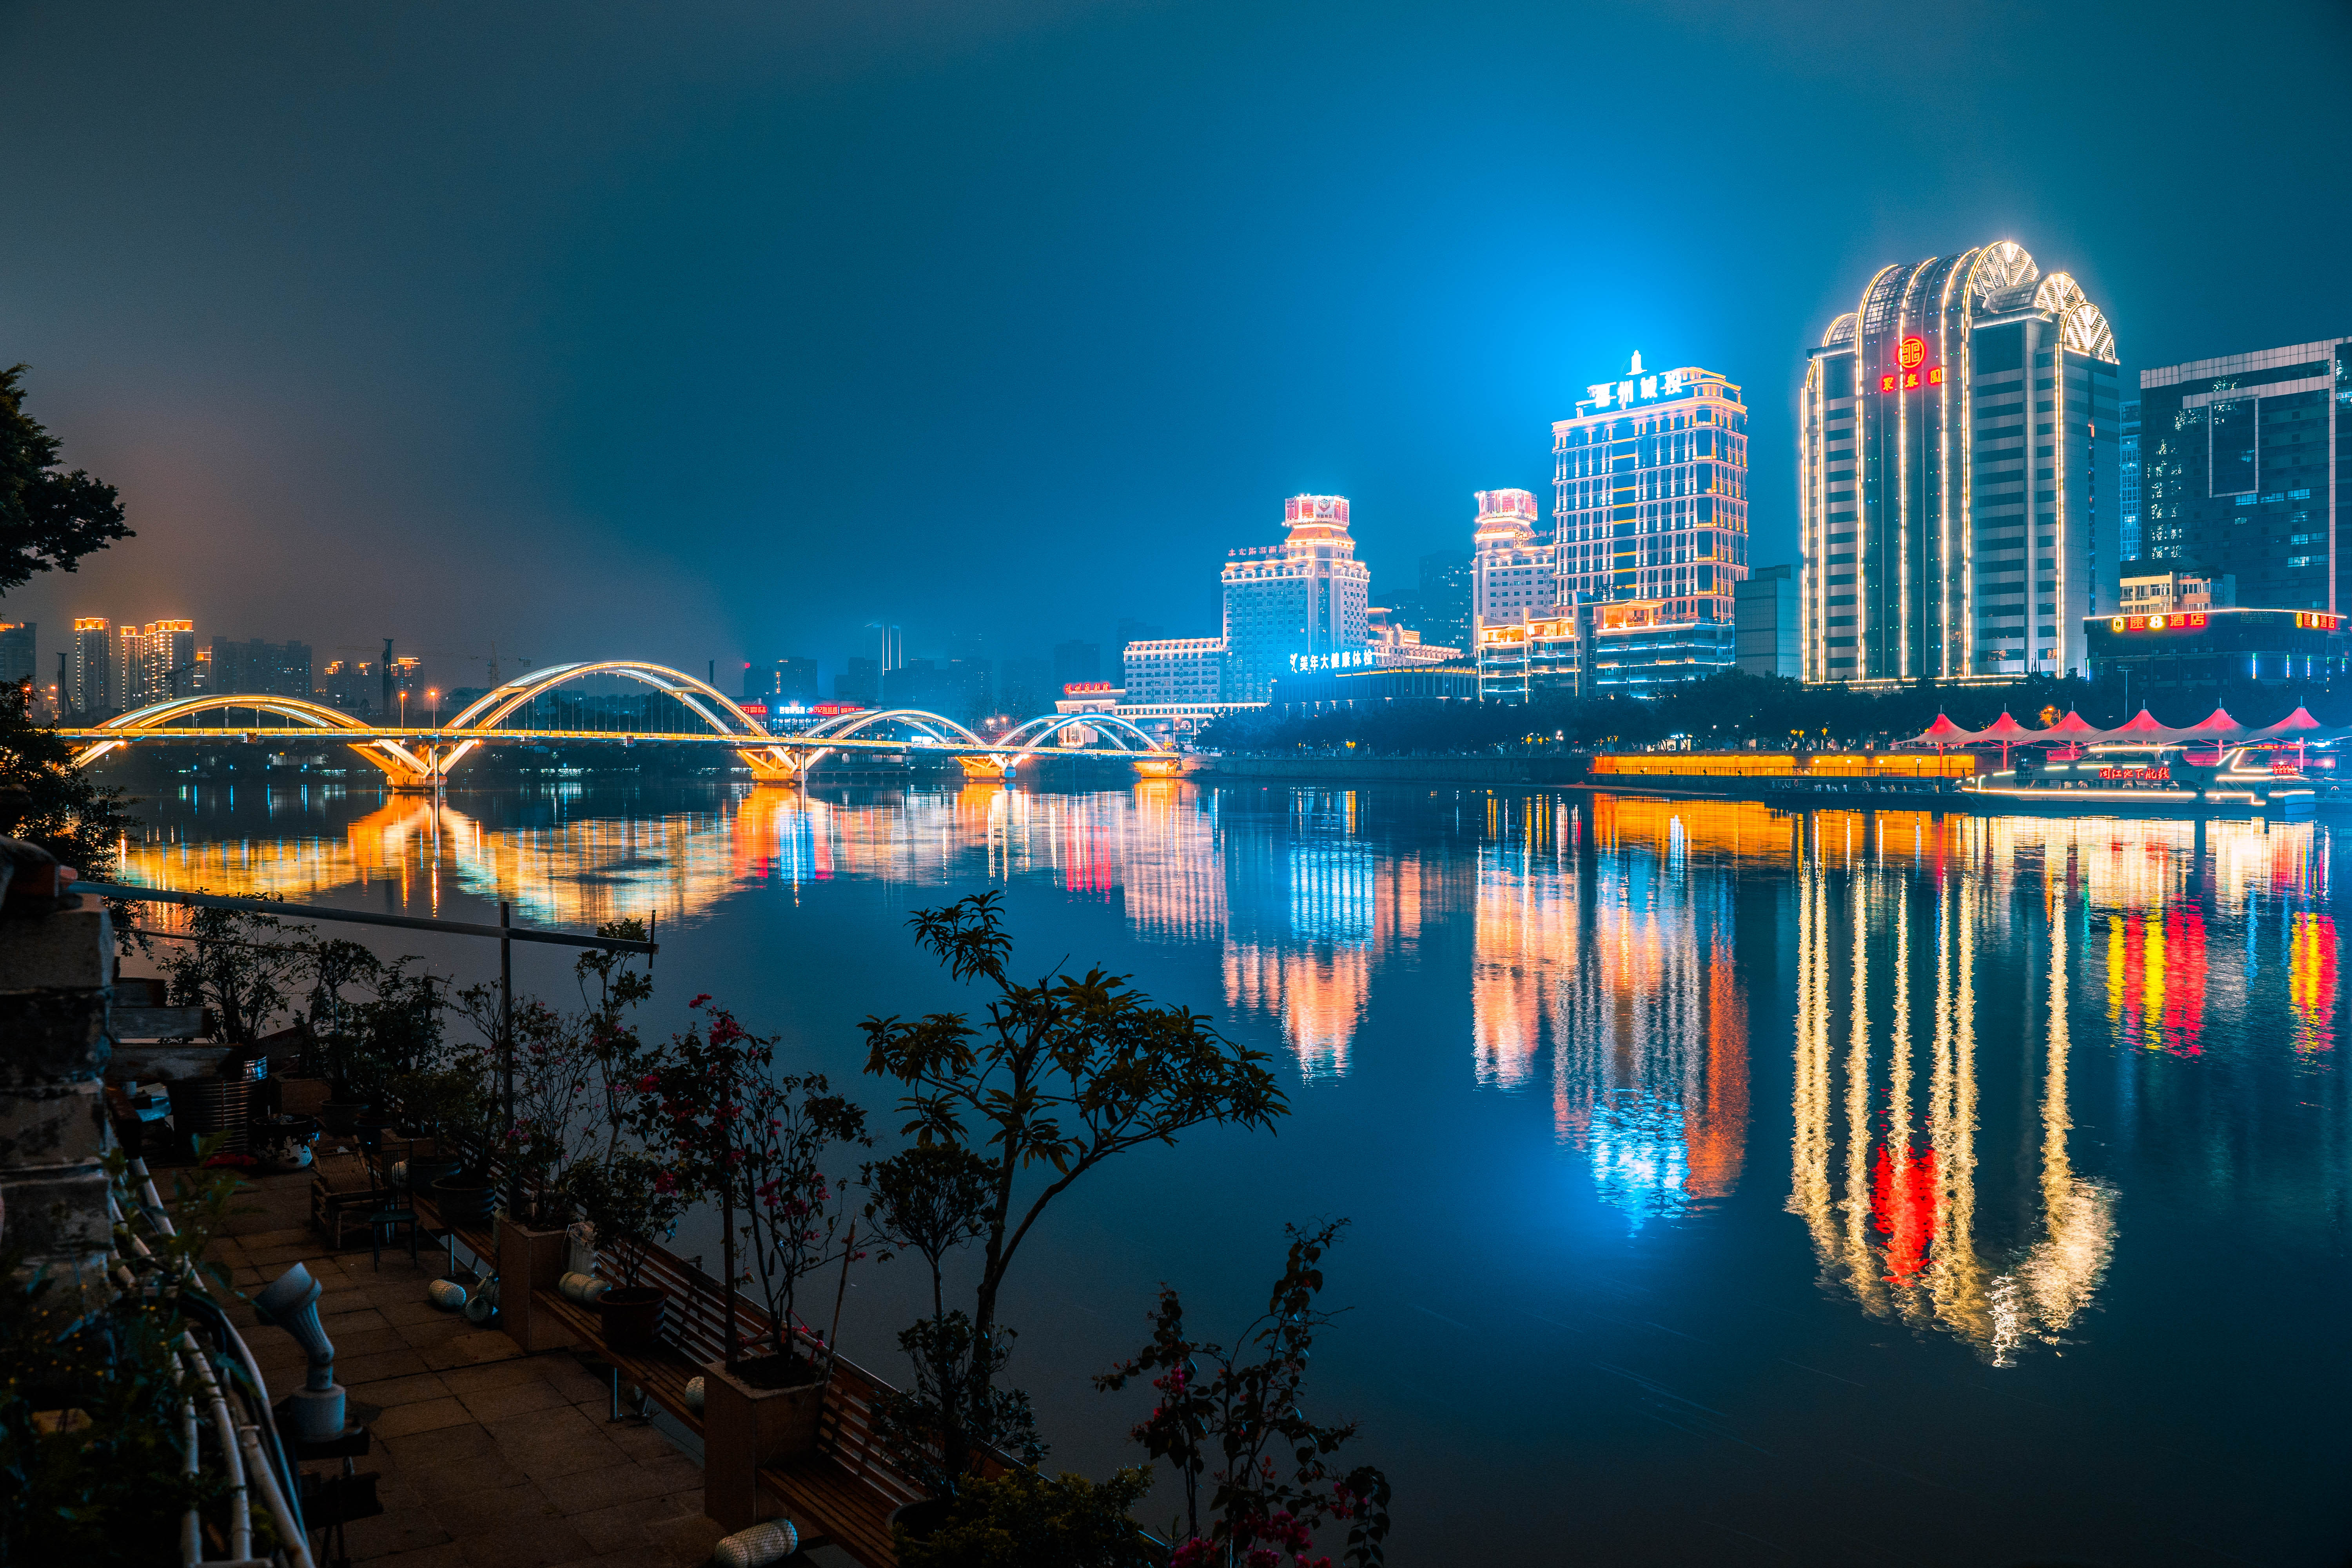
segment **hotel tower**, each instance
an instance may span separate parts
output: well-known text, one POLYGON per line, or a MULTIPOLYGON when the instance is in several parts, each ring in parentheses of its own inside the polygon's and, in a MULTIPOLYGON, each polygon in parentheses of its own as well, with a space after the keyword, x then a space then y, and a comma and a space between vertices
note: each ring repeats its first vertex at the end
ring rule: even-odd
POLYGON ((2021 247, 2004 242, 1951 256, 1882 268, 1864 289, 1856 310, 1837 317, 1808 359, 1801 395, 1800 469, 1803 679, 1815 682, 1960 681, 2080 671, 2086 666, 2083 617, 2115 609, 2121 527, 2117 484, 2118 387, 2115 341, 2105 316, 2067 273, 2042 274, 2021 247))

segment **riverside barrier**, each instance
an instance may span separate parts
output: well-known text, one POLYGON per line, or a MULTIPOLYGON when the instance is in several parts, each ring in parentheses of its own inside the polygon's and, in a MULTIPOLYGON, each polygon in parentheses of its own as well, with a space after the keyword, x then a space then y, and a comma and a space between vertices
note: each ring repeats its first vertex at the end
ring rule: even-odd
POLYGON ((1439 784, 1477 785, 1569 785, 1587 783, 1591 759, 1584 755, 1462 756, 1257 756, 1204 755, 1187 759, 1186 776, 1220 780, 1255 779, 1362 784, 1439 784))

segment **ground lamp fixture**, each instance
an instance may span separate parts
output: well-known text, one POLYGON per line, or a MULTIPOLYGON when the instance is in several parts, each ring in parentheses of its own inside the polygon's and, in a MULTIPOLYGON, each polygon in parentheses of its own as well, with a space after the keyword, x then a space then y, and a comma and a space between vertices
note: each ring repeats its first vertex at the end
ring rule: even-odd
POLYGON ((345 1390, 333 1381, 334 1349, 321 1325, 317 1305, 323 1289, 299 1261, 259 1295, 255 1303, 261 1320, 285 1330, 304 1350, 310 1362, 306 1386, 290 1394, 283 1407, 292 1436, 303 1442, 327 1442, 341 1436, 345 1423, 345 1390))

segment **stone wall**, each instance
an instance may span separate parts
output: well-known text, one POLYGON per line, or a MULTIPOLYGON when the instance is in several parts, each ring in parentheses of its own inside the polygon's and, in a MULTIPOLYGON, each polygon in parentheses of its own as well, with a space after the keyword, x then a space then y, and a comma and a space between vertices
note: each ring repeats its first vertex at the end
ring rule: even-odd
POLYGON ((25 1251, 18 1277, 39 1269, 59 1281, 55 1305, 74 1311, 109 1289, 106 1269, 110 1237, 105 1159, 113 1143, 100 1078, 109 1056, 107 1021, 113 949, 110 916, 94 898, 79 908, 0 921, 0 1247, 25 1251))

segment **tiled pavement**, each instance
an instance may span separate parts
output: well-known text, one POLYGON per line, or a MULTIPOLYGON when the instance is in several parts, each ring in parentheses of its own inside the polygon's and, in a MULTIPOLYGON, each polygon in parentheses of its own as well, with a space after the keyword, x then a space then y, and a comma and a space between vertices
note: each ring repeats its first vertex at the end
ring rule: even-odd
MULTIPOLYGON (((212 1251, 248 1295, 299 1260, 321 1284, 320 1318, 337 1350, 337 1375, 353 1404, 379 1406, 373 1451, 358 1468, 379 1471, 383 1514, 349 1526, 350 1555, 376 1568, 684 1568, 707 1562, 721 1531, 702 1514, 701 1467, 652 1426, 608 1422, 609 1387, 567 1351, 526 1357, 508 1336, 429 1305, 424 1287, 445 1268, 440 1250, 385 1252, 378 1271, 365 1245, 331 1253, 307 1221, 309 1173, 257 1177, 212 1251)), ((305 1361, 289 1334, 257 1323, 249 1305, 236 1313, 274 1397, 300 1384, 305 1361)), ((339 1462, 304 1467, 324 1472, 341 1468, 339 1462)))

